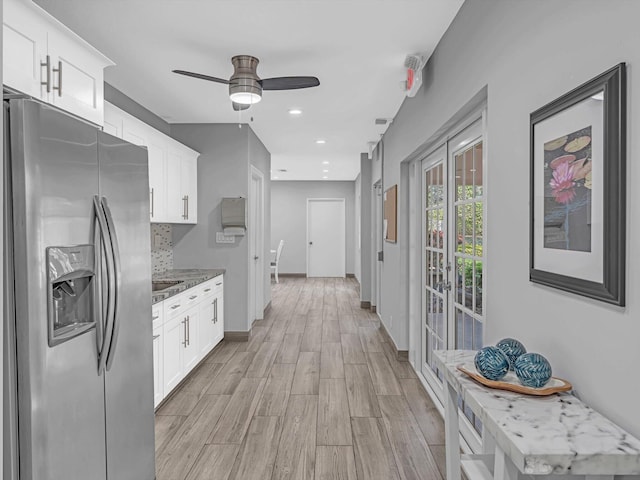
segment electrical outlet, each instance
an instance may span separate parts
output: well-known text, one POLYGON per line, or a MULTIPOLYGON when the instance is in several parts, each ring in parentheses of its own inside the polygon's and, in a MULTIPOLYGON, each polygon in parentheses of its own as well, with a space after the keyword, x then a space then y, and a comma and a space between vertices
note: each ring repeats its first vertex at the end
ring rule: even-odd
POLYGON ((220 243, 231 244, 235 243, 235 236, 231 235, 226 235, 222 232, 216 232, 216 243, 220 243))

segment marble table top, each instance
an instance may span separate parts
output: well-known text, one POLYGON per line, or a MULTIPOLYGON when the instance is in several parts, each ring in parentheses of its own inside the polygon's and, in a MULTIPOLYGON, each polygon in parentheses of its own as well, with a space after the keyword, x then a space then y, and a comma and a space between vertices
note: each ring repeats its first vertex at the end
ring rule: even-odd
POLYGON ((477 383, 455 368, 459 365, 472 364, 476 351, 453 350, 449 351, 435 351, 435 359, 447 382, 453 387, 482 422, 484 427, 523 474, 640 475, 640 441, 572 395, 563 393, 542 397, 537 397, 489 388, 477 383))
POLYGON ((225 269, 175 269, 152 275, 152 282, 161 281, 180 281, 180 283, 164 290, 158 291, 152 293, 152 304, 154 304, 167 299, 197 285, 217 276, 221 275, 225 273, 225 269))

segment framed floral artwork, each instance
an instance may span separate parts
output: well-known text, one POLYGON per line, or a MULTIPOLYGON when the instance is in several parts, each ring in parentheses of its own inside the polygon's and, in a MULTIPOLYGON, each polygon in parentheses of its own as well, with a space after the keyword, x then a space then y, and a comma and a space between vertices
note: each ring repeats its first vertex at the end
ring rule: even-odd
POLYGON ((621 63, 532 113, 530 120, 530 281, 621 306, 625 305, 625 209, 626 83, 625 64, 621 63))

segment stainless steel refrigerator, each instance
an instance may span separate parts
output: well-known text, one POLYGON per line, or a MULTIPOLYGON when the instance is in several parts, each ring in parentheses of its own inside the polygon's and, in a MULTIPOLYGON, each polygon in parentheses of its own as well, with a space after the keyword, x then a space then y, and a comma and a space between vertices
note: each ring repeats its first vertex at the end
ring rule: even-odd
POLYGON ((13 437, 4 453, 19 469, 20 480, 151 480, 155 477, 149 213, 147 150, 127 143, 58 110, 29 99, 4 101, 5 145, 5 241, 7 311, 4 316, 8 348, 5 393, 10 413, 6 427, 13 437))

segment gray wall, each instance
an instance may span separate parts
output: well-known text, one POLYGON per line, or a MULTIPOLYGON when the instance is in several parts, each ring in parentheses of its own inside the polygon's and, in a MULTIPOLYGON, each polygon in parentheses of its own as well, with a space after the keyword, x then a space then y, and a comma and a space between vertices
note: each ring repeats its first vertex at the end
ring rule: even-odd
POLYGON ((105 82, 104 85, 104 99, 112 104, 167 135, 170 135, 170 124, 114 87, 105 82))
POLYGON ((361 301, 371 301, 371 295, 372 277, 371 273, 372 261, 372 255, 371 242, 372 236, 371 219, 371 196, 372 184, 371 179, 372 161, 368 159, 368 154, 362 153, 360 160, 360 185, 361 201, 360 224, 361 237, 360 256, 361 271, 360 280, 360 297, 361 301))
POLYGON ((353 181, 273 181, 271 187, 271 249, 276 249, 280 240, 284 238, 285 244, 280 262, 279 273, 306 273, 306 258, 307 198, 345 198, 346 218, 346 273, 354 273, 355 201, 355 190, 353 181))
MULTIPOLYGON (((635 207, 640 204, 640 190, 632 187, 640 183, 640 172, 634 160, 640 155, 640 136, 633 134, 640 121, 640 100, 636 92, 640 86, 640 78, 633 69, 640 61, 637 37, 637 20, 640 16, 640 2, 625 0, 569 0, 557 1, 467 0, 432 56, 424 72, 423 86, 414 99, 407 98, 385 136, 384 187, 400 184, 399 197, 408 195, 401 181, 401 163, 437 134, 438 130, 486 86, 488 94, 486 210, 488 222, 486 233, 486 291, 487 299, 485 345, 511 335, 523 341, 529 350, 542 352, 551 360, 555 375, 569 379, 585 402, 640 437, 640 420, 637 403, 640 394, 640 383, 631 380, 640 362, 640 296, 633 294, 640 290, 640 255, 635 247, 640 241, 640 217, 635 207), (627 217, 627 307, 619 308, 529 283, 529 115, 533 111, 622 61, 628 64, 627 217)), ((401 287, 407 249, 400 243, 385 245, 382 318, 400 348, 407 348, 406 296, 401 287)), ((400 236, 408 227, 400 224, 400 236)))
POLYGON ((268 259, 264 264, 265 267, 263 275, 264 287, 264 308, 271 300, 270 266, 269 265, 270 260, 271 238, 271 183, 270 179, 271 161, 271 156, 269 152, 261 141, 253 131, 249 128, 249 139, 248 152, 250 164, 262 173, 264 177, 264 201, 263 205, 264 211, 264 250, 262 256, 263 259, 268 259))
POLYGON ((354 271, 355 277, 360 283, 361 279, 361 214, 362 210, 361 201, 362 187, 361 176, 359 173, 354 182, 355 195, 354 216, 354 225, 355 229, 354 236, 354 271))
POLYGON ((237 124, 175 124, 171 126, 172 136, 183 143, 201 153, 198 162, 198 225, 173 225, 174 268, 225 268, 225 331, 249 331, 247 289, 249 268, 248 263, 249 249, 247 236, 238 236, 234 244, 217 244, 215 240, 216 232, 222 232, 220 206, 222 197, 248 197, 249 182, 248 137, 249 128, 245 125, 240 129, 237 124))

